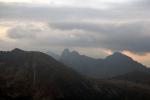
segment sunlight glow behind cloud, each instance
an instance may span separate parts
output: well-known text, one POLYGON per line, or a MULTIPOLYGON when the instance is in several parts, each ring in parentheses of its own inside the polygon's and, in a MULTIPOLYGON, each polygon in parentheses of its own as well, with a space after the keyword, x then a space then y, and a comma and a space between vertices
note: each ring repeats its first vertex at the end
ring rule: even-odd
POLYGON ((60 51, 65 48, 70 48, 78 50, 82 53, 96 58, 105 56, 111 54, 115 51, 122 51, 128 55, 141 62, 145 64, 150 66, 149 60, 150 46, 150 28, 149 30, 150 22, 149 6, 150 2, 147 0, 0 0, 0 43, 0 47, 4 49, 16 48, 16 47, 29 50, 47 50, 60 51), (140 55, 142 54, 149 54, 147 55, 140 55))

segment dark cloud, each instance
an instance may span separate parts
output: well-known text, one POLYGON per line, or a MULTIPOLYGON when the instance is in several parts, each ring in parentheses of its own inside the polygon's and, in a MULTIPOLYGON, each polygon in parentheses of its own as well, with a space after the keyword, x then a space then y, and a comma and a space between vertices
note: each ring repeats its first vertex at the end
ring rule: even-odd
POLYGON ((136 4, 137 2, 137 4, 142 6, 149 7, 150 3, 150 0, 137 0, 136 4))
MULTIPOLYGON (((55 23, 50 23, 49 26, 53 28, 57 28, 63 30, 77 30, 75 29, 79 30, 83 30, 93 32, 99 32, 105 30, 105 29, 106 28, 102 27, 106 25, 96 24, 89 23, 75 22, 62 22, 58 23, 59 22, 55 23)), ((108 26, 110 25, 108 24, 107 24, 108 26)))
MULTIPOLYGON (((52 22, 74 20, 74 21, 81 20, 91 19, 91 20, 95 19, 102 20, 124 20, 140 18, 144 19, 150 17, 150 15, 147 10, 148 9, 141 10, 137 8, 140 6, 136 5, 139 3, 136 3, 132 5, 118 5, 112 9, 100 9, 84 8, 66 7, 57 7, 39 6, 33 6, 25 4, 18 4, 4 3, 0 3, 0 19, 3 20, 20 20, 39 21, 46 21, 52 22), (135 5, 136 7, 136 9, 132 9, 135 5)), ((144 4, 143 5, 144 7, 144 4)))
MULTIPOLYGON (((148 28, 148 27, 150 24, 149 22, 134 22, 132 23, 113 24, 108 24, 110 25, 105 24, 95 25, 97 24, 91 25, 93 24, 80 24, 82 23, 77 24, 77 23, 70 24, 66 23, 68 24, 63 23, 59 24, 58 23, 54 25, 56 27, 54 28, 69 30, 75 29, 87 31, 87 32, 90 31, 90 34, 94 36, 94 37, 95 38, 91 37, 93 41, 91 41, 90 45, 88 42, 80 42, 85 44, 87 43, 88 46, 100 47, 109 49, 114 50, 127 50, 132 51, 138 53, 150 52, 150 44, 149 46, 150 40, 150 34, 148 28)), ((89 34, 86 34, 87 37, 89 34)))
MULTIPOLYGON (((16 28, 9 30, 9 37, 14 38, 30 38, 32 42, 31 43, 31 44, 36 45, 48 45, 46 46, 55 45, 65 47, 80 47, 93 48, 91 47, 97 48, 101 48, 110 49, 114 51, 118 51, 126 50, 131 51, 137 53, 143 53, 150 52, 150 47, 149 42, 150 44, 150 38, 149 29, 148 27, 150 24, 149 22, 137 22, 123 23, 103 24, 97 24, 83 23, 79 22, 81 23, 51 23, 50 26, 49 31, 44 31, 44 30, 38 33, 40 35, 46 36, 44 38, 38 37, 35 34, 37 30, 34 27, 34 30, 27 26, 25 31, 24 28, 16 28), (32 39, 35 38, 36 37, 36 39, 32 39), (58 30, 60 31, 55 31, 58 30)), ((40 30, 38 27, 36 28, 40 30)))
MULTIPOLYGON (((11 5, 8 3, 0 3, 0 19, 4 19, 19 20, 31 20, 38 21, 36 20, 41 21, 54 21, 67 20, 71 18, 78 18, 76 19, 85 18, 94 18, 100 16, 98 17, 102 16, 98 13, 99 11, 99 10, 92 9, 88 8, 79 8, 63 7, 51 7, 45 6, 47 7, 43 6, 37 7, 33 6, 29 5, 31 6, 23 6, 22 4, 22 6, 15 4, 11 5)), ((103 13, 103 11, 100 11, 101 12, 103 13)))
POLYGON ((28 5, 20 5, 16 4, 0 3, 0 20, 6 21, 9 20, 18 21, 14 24, 21 23, 28 24, 24 26, 16 25, 18 26, 12 26, 8 32, 8 37, 16 40, 21 44, 28 43, 31 47, 35 45, 40 47, 44 46, 51 46, 74 47, 80 47, 93 48, 91 47, 98 48, 104 48, 114 50, 114 51, 119 50, 127 50, 138 53, 143 53, 150 52, 150 31, 148 26, 150 26, 149 17, 150 19, 149 9, 147 9, 150 1, 147 0, 143 1, 136 1, 131 4, 127 4, 118 6, 111 9, 100 9, 84 8, 62 7, 48 7, 40 6, 40 7, 28 5), (36 24, 37 22, 48 23, 48 28, 39 27, 30 25, 30 21, 36 24))

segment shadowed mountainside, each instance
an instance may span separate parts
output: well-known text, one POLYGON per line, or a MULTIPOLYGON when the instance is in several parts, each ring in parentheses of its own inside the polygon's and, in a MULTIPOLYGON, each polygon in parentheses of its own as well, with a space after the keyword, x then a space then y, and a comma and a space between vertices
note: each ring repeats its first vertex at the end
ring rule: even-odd
POLYGON ((135 83, 141 84, 145 85, 143 84, 148 85, 150 85, 150 73, 141 71, 134 71, 132 72, 131 72, 121 75, 113 77, 110 79, 116 80, 129 81, 135 83))
POLYGON ((62 62, 66 65, 71 67, 72 68, 76 70, 84 75, 86 75, 90 77, 99 78, 109 78, 115 76, 116 76, 130 72, 135 71, 133 70, 145 71, 148 69, 143 65, 135 61, 131 58, 119 52, 114 53, 114 54, 109 56, 104 59, 96 59, 88 57, 84 55, 80 55, 79 53, 75 51, 71 52, 67 49, 65 49, 62 54, 60 60, 62 62))
POLYGON ((6 52, 1 50, 0 55, 0 99, 3 100, 138 100, 150 100, 150 89, 149 87, 145 87, 141 85, 132 84, 128 83, 124 86, 124 83, 114 82, 116 83, 109 81, 96 81, 92 79, 88 79, 80 75, 79 74, 68 67, 67 67, 61 63, 55 60, 51 57, 41 52, 25 51, 18 49, 14 49, 14 50, 6 52))
POLYGON ((26 100, 32 99, 37 100, 67 100, 92 100, 93 98, 96 100, 99 96, 96 94, 98 93, 93 87, 89 81, 88 81, 80 75, 71 69, 58 62, 49 56, 43 53, 39 52, 27 52, 22 50, 16 49, 9 52, 1 52, 0 55, 0 84, 1 82, 0 89, 0 96, 1 100, 10 100, 14 99, 23 100, 27 98, 26 100), (25 98, 23 99, 20 98, 25 98))

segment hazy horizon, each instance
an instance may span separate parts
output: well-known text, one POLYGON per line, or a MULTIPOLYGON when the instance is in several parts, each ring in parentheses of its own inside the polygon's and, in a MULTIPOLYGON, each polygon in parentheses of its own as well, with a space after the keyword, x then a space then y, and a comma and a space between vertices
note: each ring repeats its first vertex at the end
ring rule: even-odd
POLYGON ((85 55, 96 58, 106 57, 116 51, 119 51, 129 56, 147 66, 150 66, 150 28, 149 30, 150 20, 149 7, 150 1, 148 0, 93 0, 0 0, 0 44, 1 50, 10 50, 16 48, 20 48, 26 50, 32 50, 48 52, 49 51, 60 54, 65 48, 69 48, 72 50, 76 50, 85 55))

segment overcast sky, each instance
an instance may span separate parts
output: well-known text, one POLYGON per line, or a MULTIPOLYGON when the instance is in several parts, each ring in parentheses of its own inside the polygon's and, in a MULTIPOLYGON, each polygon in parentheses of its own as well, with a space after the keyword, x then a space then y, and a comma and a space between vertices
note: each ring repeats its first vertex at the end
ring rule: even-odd
POLYGON ((85 54, 96 58, 100 57, 104 57, 116 51, 120 51, 138 61, 150 67, 150 20, 150 1, 148 0, 0 0, 0 44, 1 50, 10 50, 16 47, 21 48, 27 50, 37 50, 46 52, 48 51, 52 51, 56 53, 61 53, 64 48, 69 48, 73 50, 78 50, 81 54, 85 54))

